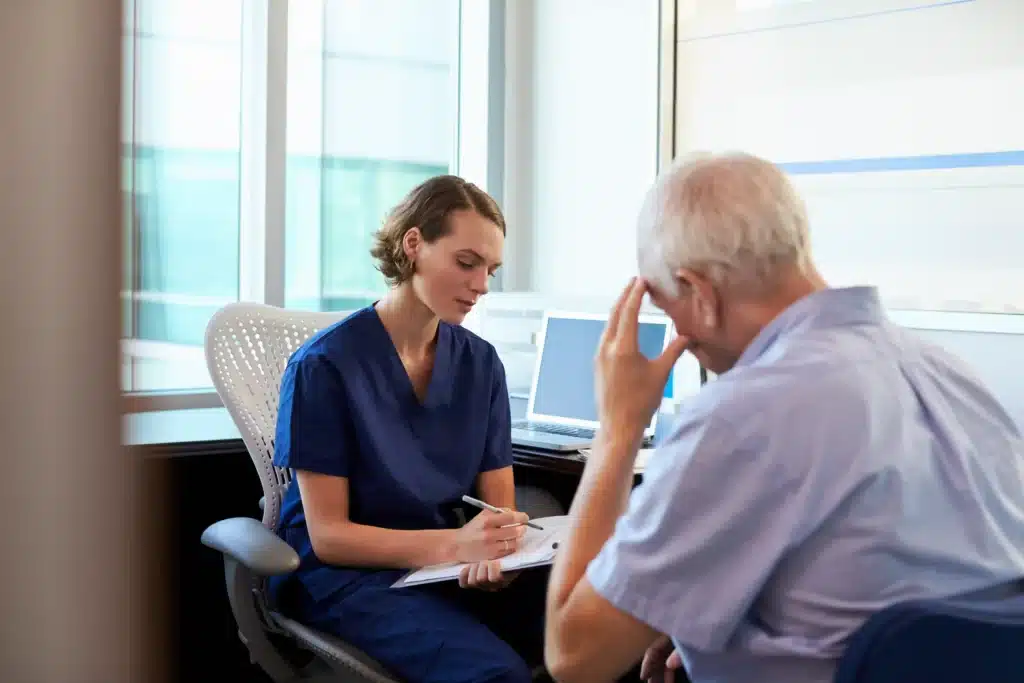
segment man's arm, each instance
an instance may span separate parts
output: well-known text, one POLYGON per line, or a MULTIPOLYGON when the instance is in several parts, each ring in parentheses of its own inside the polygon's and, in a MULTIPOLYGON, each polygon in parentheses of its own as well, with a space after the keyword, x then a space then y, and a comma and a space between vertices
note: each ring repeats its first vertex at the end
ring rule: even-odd
POLYGON ((601 432, 595 442, 570 511, 574 526, 552 569, 547 606, 545 657, 552 676, 561 683, 613 681, 629 670, 660 634, 646 624, 617 608, 597 593, 585 576, 586 568, 612 534, 617 520, 624 512, 633 480, 633 467, 639 441, 633 438, 619 439, 601 432))
POLYGON ((601 597, 585 577, 586 569, 607 543, 626 507, 633 476, 634 461, 646 425, 657 408, 672 367, 683 352, 689 340, 676 337, 659 357, 650 361, 640 352, 638 338, 638 317, 647 284, 635 277, 621 294, 609 316, 595 359, 595 397, 601 426, 570 512, 573 520, 572 530, 553 567, 548 597, 545 654, 549 671, 558 681, 614 681, 626 671, 660 635, 654 629, 601 597))

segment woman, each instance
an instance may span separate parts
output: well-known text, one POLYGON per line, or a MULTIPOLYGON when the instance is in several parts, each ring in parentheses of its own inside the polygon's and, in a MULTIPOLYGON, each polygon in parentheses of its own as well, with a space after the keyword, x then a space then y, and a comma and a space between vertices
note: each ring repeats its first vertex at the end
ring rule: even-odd
POLYGON ((272 590, 281 607, 306 624, 344 638, 408 682, 523 683, 532 679, 527 662, 542 662, 544 574, 526 572, 516 581, 502 575, 496 559, 515 551, 525 530, 526 515, 515 511, 509 403, 503 366, 492 346, 459 325, 488 289, 488 281, 501 263, 505 231, 504 218, 493 199, 473 185, 455 176, 438 176, 419 185, 395 208, 377 234, 371 253, 391 287, 387 296, 316 335, 291 357, 283 379, 276 439, 275 465, 294 469, 296 478, 283 503, 280 524, 282 536, 300 554, 301 568, 272 590), (390 586, 410 569, 450 561, 473 563, 459 581, 399 590, 390 586), (508 513, 481 512, 465 525, 461 496, 472 494, 508 513))

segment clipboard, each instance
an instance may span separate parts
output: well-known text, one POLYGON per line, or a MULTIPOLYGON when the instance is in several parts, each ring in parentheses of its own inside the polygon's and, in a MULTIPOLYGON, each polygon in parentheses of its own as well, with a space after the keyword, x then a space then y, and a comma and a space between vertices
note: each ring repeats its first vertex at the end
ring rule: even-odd
MULTIPOLYGON (((500 559, 502 571, 508 572, 553 564, 559 545, 563 544, 569 529, 569 516, 557 516, 530 520, 545 528, 542 531, 528 528, 523 540, 523 545, 518 551, 500 559)), ((446 563, 422 568, 410 571, 392 585, 392 588, 405 588, 452 580, 457 580, 462 569, 469 565, 465 563, 446 563)))

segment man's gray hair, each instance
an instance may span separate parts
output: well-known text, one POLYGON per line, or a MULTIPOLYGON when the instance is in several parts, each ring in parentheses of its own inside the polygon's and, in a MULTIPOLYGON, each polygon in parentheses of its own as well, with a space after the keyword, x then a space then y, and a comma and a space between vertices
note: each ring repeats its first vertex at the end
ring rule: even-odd
POLYGON ((684 268, 699 271, 721 286, 763 289, 771 286, 781 267, 794 266, 803 271, 810 267, 810 245, 807 215, 805 205, 781 169, 767 161, 745 153, 701 154, 679 159, 661 173, 646 197, 638 220, 638 252, 639 272, 668 294, 678 295, 677 271, 684 268))

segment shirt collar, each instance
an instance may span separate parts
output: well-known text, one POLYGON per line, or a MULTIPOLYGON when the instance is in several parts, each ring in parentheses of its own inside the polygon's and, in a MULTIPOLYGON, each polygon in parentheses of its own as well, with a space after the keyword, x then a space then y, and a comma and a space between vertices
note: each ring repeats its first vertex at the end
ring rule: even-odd
POLYGON ((877 288, 868 286, 829 288, 806 295, 786 308, 758 333, 741 355, 735 367, 750 365, 767 352, 776 342, 797 331, 838 327, 856 324, 879 323, 885 320, 885 314, 877 288))

